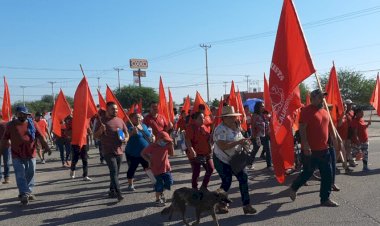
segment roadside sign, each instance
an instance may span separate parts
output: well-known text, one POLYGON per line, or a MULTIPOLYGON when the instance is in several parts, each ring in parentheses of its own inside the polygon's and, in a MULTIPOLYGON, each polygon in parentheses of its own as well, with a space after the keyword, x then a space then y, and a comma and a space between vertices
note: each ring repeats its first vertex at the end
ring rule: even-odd
POLYGON ((138 71, 133 71, 133 76, 147 77, 146 76, 146 71, 136 70, 138 71), (140 76, 139 74, 140 71, 140 76))
POLYGON ((130 68, 133 69, 147 69, 148 67, 148 61, 145 59, 130 59, 130 68))

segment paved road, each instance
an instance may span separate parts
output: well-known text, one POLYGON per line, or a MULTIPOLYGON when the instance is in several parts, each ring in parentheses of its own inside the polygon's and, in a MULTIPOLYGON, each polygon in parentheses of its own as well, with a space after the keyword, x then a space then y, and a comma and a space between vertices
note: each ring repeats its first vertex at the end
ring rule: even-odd
MULTIPOLYGON (((53 153, 46 165, 38 164, 37 169, 35 193, 38 197, 38 201, 31 203, 27 206, 21 206, 16 198, 18 194, 12 171, 12 183, 7 185, 0 184, 0 225, 145 225, 183 225, 178 215, 173 216, 173 221, 169 221, 160 215, 161 207, 154 207, 154 194, 147 178, 140 168, 136 176, 136 191, 132 193, 125 192, 127 185, 126 176, 127 164, 122 165, 121 184, 125 194, 125 200, 119 203, 107 198, 108 180, 108 170, 106 166, 100 164, 96 150, 92 149, 90 153, 89 172, 92 182, 85 182, 80 179, 69 179, 69 169, 61 167, 57 152, 53 153)), ((334 192, 332 198, 342 205, 337 208, 319 207, 319 182, 311 181, 309 186, 300 188, 296 202, 291 202, 284 191, 296 175, 289 176, 284 185, 278 184, 271 173, 265 169, 265 163, 260 159, 254 171, 249 171, 250 179, 249 187, 253 206, 258 210, 257 214, 249 216, 243 214, 237 182, 235 180, 229 193, 233 201, 230 207, 230 213, 218 216, 221 225, 323 225, 331 224, 336 225, 380 225, 380 150, 380 123, 375 123, 370 130, 370 149, 369 160, 371 164, 372 171, 368 173, 361 173, 361 162, 351 175, 337 174, 337 184, 343 189, 339 192, 334 192)), ((175 183, 173 189, 190 185, 191 172, 187 159, 180 154, 171 159, 175 183)), ((211 190, 217 189, 221 181, 216 172, 212 177, 210 186, 211 190)), ((202 225, 213 225, 211 217, 206 216, 201 219, 202 225)), ((188 216, 189 220, 194 221, 194 209, 189 209, 188 216)), ((76 175, 82 174, 80 169, 76 175)))

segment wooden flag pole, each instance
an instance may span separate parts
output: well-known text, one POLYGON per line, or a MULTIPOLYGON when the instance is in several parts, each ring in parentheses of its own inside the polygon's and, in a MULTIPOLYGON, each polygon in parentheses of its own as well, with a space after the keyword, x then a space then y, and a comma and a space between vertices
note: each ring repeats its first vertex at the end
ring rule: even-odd
POLYGON ((81 64, 80 63, 80 68, 83 75, 84 76, 85 76, 84 71, 81 64))
MULTIPOLYGON (((335 137, 342 142, 343 142, 339 134, 336 129, 331 116, 326 99, 323 96, 323 102, 324 106, 328 113, 330 123, 332 127, 333 132, 335 137)), ((315 75, 319 89, 320 89, 322 93, 323 91, 320 79, 317 73, 315 71, 315 75)), ((345 158, 341 150, 342 147, 339 148, 339 153, 343 163, 343 166, 346 167, 347 162, 346 164, 345 158)))
POLYGON ((370 117, 369 121, 372 122, 372 117, 373 111, 372 109, 370 113, 370 117))

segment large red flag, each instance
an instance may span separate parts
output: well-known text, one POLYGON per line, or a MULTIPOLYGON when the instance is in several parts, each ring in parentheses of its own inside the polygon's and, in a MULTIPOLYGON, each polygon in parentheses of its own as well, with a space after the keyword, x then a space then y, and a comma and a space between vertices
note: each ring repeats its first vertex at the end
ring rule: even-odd
POLYGON ((173 123, 174 125, 174 116, 175 118, 174 111, 174 107, 172 95, 170 89, 168 89, 169 96, 168 109, 169 121, 173 123))
POLYGON ((326 99, 327 103, 332 104, 331 116, 333 121, 334 125, 337 126, 338 120, 344 113, 344 107, 343 102, 340 91, 337 74, 336 71, 334 63, 332 68, 331 68, 329 80, 326 86, 327 97, 326 99))
POLYGON ((163 115, 167 122, 169 122, 169 114, 167 105, 166 96, 162 80, 161 76, 160 75, 159 90, 159 95, 158 112, 159 114, 163 115))
POLYGON ((306 97, 306 106, 311 104, 310 96, 310 92, 308 91, 307 90, 306 97))
POLYGON ((236 111, 242 114, 242 116, 240 118, 241 122, 241 126, 244 131, 247 131, 248 127, 246 119, 246 117, 243 104, 242 100, 239 89, 236 96, 237 104, 238 105, 236 110, 238 110, 236 111))
POLYGON ((234 85, 234 81, 232 81, 231 84, 230 93, 228 101, 229 101, 229 105, 234 107, 235 111, 238 111, 238 106, 236 96, 235 87, 234 85))
POLYGON ((128 114, 128 116, 133 113, 135 113, 136 108, 137 104, 132 104, 129 109, 128 114))
POLYGON ((211 111, 210 111, 209 107, 203 99, 198 91, 196 91, 196 96, 194 102, 192 113, 193 114, 199 110, 199 105, 202 104, 206 107, 205 108, 204 116, 208 116, 211 115, 211 111))
POLYGON ((379 98, 380 93, 379 90, 380 86, 379 73, 378 73, 375 87, 372 94, 370 101, 370 103, 376 110, 378 115, 380 116, 380 96, 379 98))
POLYGON ((4 77, 4 92, 2 108, 2 116, 3 120, 7 122, 11 120, 12 115, 11 108, 10 94, 9 89, 5 76, 4 77))
POLYGON ((299 21, 292 0, 284 0, 278 28, 276 38, 270 71, 269 86, 272 108, 271 141, 272 153, 275 175, 279 182, 283 183, 285 179, 285 169, 293 166, 294 162, 294 153, 292 127, 292 115, 294 111, 300 107, 299 92, 296 93, 295 90, 301 82, 315 72, 315 71, 299 21))
POLYGON ((137 107, 139 107, 137 109, 137 113, 142 114, 143 110, 142 104, 142 100, 141 97, 139 103, 137 107))
POLYGON ((53 108, 52 115, 52 131, 56 136, 60 137, 62 136, 61 131, 61 123, 65 118, 71 114, 71 109, 69 103, 68 103, 62 90, 61 89, 58 95, 53 108))
POLYGON ((183 105, 182 110, 184 110, 187 116, 189 113, 189 111, 191 106, 190 99, 189 95, 188 94, 185 100, 183 105))
POLYGON ((101 94, 99 89, 97 89, 99 103, 100 109, 104 110, 105 112, 106 110, 106 103, 102 95, 103 94, 101 94))
POLYGON ((214 123, 214 128, 216 128, 222 121, 221 117, 219 116, 221 116, 223 107, 224 101, 221 96, 220 100, 217 113, 215 116, 214 123))
POLYGON ((264 75, 264 103, 265 109, 269 112, 273 111, 272 110, 272 107, 270 99, 269 85, 265 75, 265 72, 264 75))
POLYGON ((113 102, 117 104, 118 110, 117 117, 121 118, 122 120, 126 122, 128 118, 127 115, 122 106, 116 97, 113 93, 109 86, 107 84, 106 95, 106 101, 109 102, 113 102))
POLYGON ((90 120, 97 112, 96 106, 91 94, 86 77, 84 77, 81 81, 78 86, 74 96, 74 109, 73 113, 72 132, 72 140, 70 144, 77 145, 81 148, 82 146, 87 144, 87 130, 90 125, 90 120))

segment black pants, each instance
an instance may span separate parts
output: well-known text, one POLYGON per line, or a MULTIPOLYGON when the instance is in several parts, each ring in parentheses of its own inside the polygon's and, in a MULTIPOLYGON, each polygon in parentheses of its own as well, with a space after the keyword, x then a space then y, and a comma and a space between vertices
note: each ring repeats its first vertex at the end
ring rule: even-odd
POLYGON ((139 164, 143 167, 144 170, 149 167, 149 166, 148 162, 141 157, 135 157, 128 155, 126 155, 128 165, 127 178, 127 179, 131 179, 134 178, 135 173, 139 164))
POLYGON ((118 179, 121 164, 122 160, 122 155, 119 155, 107 154, 103 156, 106 162, 110 172, 110 191, 114 191, 118 194, 120 194, 120 190, 119 177, 118 179))
POLYGON ((322 203, 328 200, 331 192, 332 174, 331 161, 331 157, 330 153, 328 149, 321 151, 312 151, 311 156, 304 156, 303 171, 299 175, 293 182, 291 186, 293 190, 297 191, 312 175, 315 169, 318 167, 321 175, 320 198, 321 203, 322 203))
POLYGON ((71 169, 72 171, 76 170, 76 165, 78 162, 80 157, 82 160, 83 173, 83 177, 89 176, 88 175, 88 150, 87 145, 82 146, 80 149, 78 145, 72 145, 72 153, 73 157, 72 158, 71 169))

